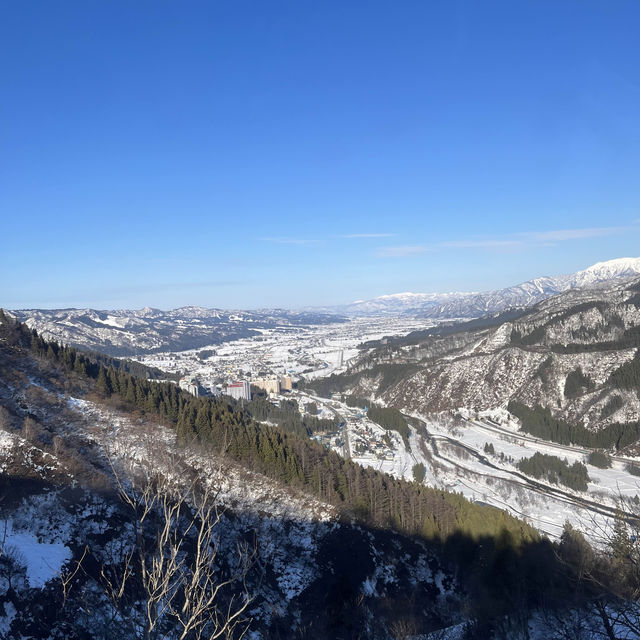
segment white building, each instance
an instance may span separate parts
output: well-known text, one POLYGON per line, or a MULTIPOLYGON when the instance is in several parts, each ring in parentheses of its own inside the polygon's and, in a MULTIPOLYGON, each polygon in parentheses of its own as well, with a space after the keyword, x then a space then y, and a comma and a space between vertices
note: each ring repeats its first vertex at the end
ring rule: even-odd
POLYGON ((250 385, 248 381, 236 381, 227 385, 226 394, 238 400, 244 400, 251 401, 250 385))
POLYGON ((194 375, 185 376, 180 379, 178 384, 180 388, 197 397, 199 396, 199 390, 200 388, 198 380, 194 375))

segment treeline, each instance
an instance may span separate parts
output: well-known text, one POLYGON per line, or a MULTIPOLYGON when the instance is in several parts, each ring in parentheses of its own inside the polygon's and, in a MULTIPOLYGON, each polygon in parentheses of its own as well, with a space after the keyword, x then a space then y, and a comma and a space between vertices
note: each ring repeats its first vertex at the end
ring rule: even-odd
POLYGON ((404 442, 406 448, 410 450, 409 439, 409 427, 406 420, 399 410, 389 407, 380 407, 373 405, 368 408, 367 416, 374 422, 388 430, 394 430, 400 434, 404 442))
MULTIPOLYGON (((355 518, 365 524, 435 540, 444 540, 458 533, 472 538, 508 536, 515 547, 539 538, 535 530, 505 512, 472 504, 461 496, 399 480, 352 462, 310 440, 274 427, 259 424, 234 401, 218 398, 192 396, 171 383, 157 383, 126 373, 122 365, 105 367, 102 363, 92 363, 72 349, 44 341, 26 326, 12 322, 10 329, 23 347, 88 381, 94 380, 95 389, 106 397, 118 397, 132 408, 163 419, 176 429, 179 441, 187 446, 199 442, 204 448, 237 461, 248 468, 336 506, 345 517, 355 518)), ((8 319, 1 317, 3 329, 8 319)))
POLYGON ((595 308, 601 313, 603 313, 612 306, 607 301, 595 300, 577 304, 567 309, 554 317, 553 321, 562 321, 574 315, 588 311, 595 308))
POLYGON ((633 304, 636 308, 640 308, 640 293, 636 293, 626 301, 628 305, 629 304, 633 304))
POLYGON ((298 404, 296 400, 281 400, 280 405, 276 406, 264 397, 256 397, 250 402, 245 404, 246 409, 253 418, 259 421, 266 421, 278 424, 282 428, 301 437, 307 437, 316 432, 335 431, 339 423, 338 419, 321 419, 311 416, 301 415, 298 404))
MULTIPOLYGON (((616 340, 594 342, 574 343, 563 344, 557 343, 549 345, 548 349, 554 353, 563 354, 591 353, 603 351, 616 351, 628 349, 640 346, 640 334, 637 327, 626 329, 622 337, 616 340)), ((541 343, 544 337, 545 331, 542 327, 538 327, 529 334, 523 337, 517 329, 513 329, 511 335, 511 343, 515 345, 524 345, 529 346, 541 343)))
POLYGON ((551 318, 541 325, 534 328, 529 334, 523 335, 519 329, 512 329, 511 338, 511 343, 517 345, 525 345, 529 346, 542 342, 545 336, 547 328, 553 324, 564 320, 579 313, 583 313, 596 307, 602 313, 609 307, 608 303, 601 301, 592 301, 575 305, 559 313, 551 318))
POLYGON ((407 421, 403 415, 398 409, 390 407, 381 407, 364 399, 358 398, 354 396, 346 396, 345 401, 348 406, 357 407, 367 407, 367 415, 369 419, 378 424, 387 430, 394 430, 400 434, 404 442, 406 448, 410 450, 409 437, 410 431, 407 421))
POLYGON ((364 377, 370 378, 377 381, 377 394, 381 394, 388 389, 421 369, 420 365, 411 363, 389 364, 375 364, 364 372, 333 374, 327 377, 311 380, 299 385, 299 388, 313 390, 316 395, 327 398, 334 393, 342 393, 347 389, 354 386, 364 377))
POLYGON ((565 382, 564 393, 565 397, 572 398, 577 396, 585 392, 593 389, 594 385, 590 378, 586 376, 580 367, 579 367, 568 374, 565 382))
POLYGON ((361 374, 349 374, 344 373, 340 374, 332 374, 326 377, 310 380, 300 380, 297 387, 302 390, 309 390, 314 392, 318 396, 325 398, 330 398, 333 393, 340 393, 351 384, 354 384, 361 374))
POLYGON ((638 350, 633 359, 622 365, 610 374, 608 382, 616 389, 621 389, 640 390, 640 350, 638 350))
POLYGON ((492 316, 485 316, 466 321, 439 324, 432 328, 414 331, 404 336, 391 336, 380 339, 367 341, 358 346, 362 349, 375 349, 389 351, 399 347, 419 345, 431 339, 447 337, 455 334, 481 330, 498 326, 506 322, 513 322, 529 312, 529 310, 516 308, 507 310, 492 316))
MULTIPOLYGON (((554 353, 563 354, 588 353, 603 351, 622 350, 640 346, 640 326, 635 326, 625 329, 620 337, 614 340, 606 340, 596 341, 597 337, 602 334, 606 327, 613 327, 624 328, 624 322, 619 314, 611 313, 606 316, 604 328, 592 328, 584 327, 572 333, 574 339, 591 340, 590 342, 574 342, 567 344, 558 343, 549 345, 549 349, 554 353)), ((601 301, 593 301, 574 306, 548 320, 544 323, 534 328, 527 334, 523 334, 521 328, 517 327, 513 328, 510 337, 511 344, 522 346, 530 346, 544 343, 547 330, 552 325, 576 314, 595 308, 604 314, 610 305, 601 301)))
POLYGON ((214 451, 223 452, 247 467, 290 486, 307 492, 338 507, 341 512, 371 526, 387 528, 429 539, 445 539, 458 531, 473 537, 484 535, 496 536, 504 527, 519 541, 535 539, 536 534, 516 519, 503 512, 484 514, 460 496, 398 480, 369 468, 362 467, 308 439, 246 419, 224 423, 212 423, 209 428, 192 432, 185 439, 194 438, 214 451))
POLYGON ((545 479, 554 484, 562 484, 572 489, 580 491, 586 491, 590 480, 586 466, 578 461, 574 462, 573 465, 569 465, 567 461, 551 455, 543 454, 537 452, 531 457, 520 460, 516 466, 525 474, 538 479, 545 479))
POLYGON ((519 345, 529 346, 540 343, 545 335, 546 328, 544 326, 540 326, 533 329, 529 334, 523 335, 519 329, 513 328, 510 335, 510 340, 511 344, 521 346, 519 345))
POLYGON ((508 403, 508 411, 520 419, 523 431, 539 438, 566 445, 572 444, 588 448, 605 449, 621 449, 637 441, 640 437, 640 422, 636 422, 623 424, 619 423, 610 424, 597 431, 591 431, 585 428, 581 423, 574 425, 553 417, 549 409, 538 406, 531 408, 517 401, 513 400, 508 403))
POLYGON ((615 340, 585 343, 554 344, 549 347, 551 351, 561 354, 589 353, 603 351, 616 351, 639 347, 640 345, 640 327, 632 327, 625 330, 623 334, 619 339, 615 340))

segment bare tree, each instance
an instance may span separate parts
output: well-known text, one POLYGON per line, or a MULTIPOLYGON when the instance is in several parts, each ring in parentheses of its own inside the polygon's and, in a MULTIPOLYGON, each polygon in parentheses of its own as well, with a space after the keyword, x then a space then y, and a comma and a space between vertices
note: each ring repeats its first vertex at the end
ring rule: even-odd
POLYGON ((10 430, 13 422, 12 416, 10 412, 4 406, 0 406, 0 429, 6 430, 10 430))
MULTIPOLYGON (((579 591, 583 593, 583 603, 575 609, 583 611, 580 623, 592 638, 602 638, 606 640, 628 640, 640 638, 640 504, 636 501, 619 496, 618 503, 619 507, 617 517, 612 521, 593 520, 591 536, 599 542, 600 550, 592 548, 581 533, 566 525, 560 543, 559 559, 567 565, 572 573, 579 591)), ((567 630, 577 623, 579 616, 575 611, 567 611, 565 624, 559 624, 561 615, 556 614, 555 637, 566 638, 567 630)))
POLYGON ((601 636, 598 635, 600 627, 598 620, 588 615, 582 610, 575 608, 573 609, 547 609, 542 612, 542 620, 550 633, 549 640, 593 640, 601 636))
POLYGON ((116 472, 115 476, 121 499, 133 515, 134 530, 130 540, 124 542, 119 550, 113 550, 111 561, 102 563, 98 581, 111 609, 109 623, 130 637, 145 640, 202 640, 241 638, 247 633, 250 621, 246 612, 252 599, 245 579, 254 557, 247 543, 236 543, 233 557, 221 552, 219 529, 223 515, 214 492, 195 481, 180 489, 177 482, 170 483, 164 475, 157 473, 139 480, 123 480, 116 472))
POLYGON ((16 589, 20 583, 24 583, 26 579, 26 559, 19 547, 12 545, 8 545, 3 542, 0 551, 0 577, 5 579, 8 590, 16 589))
POLYGON ((28 416, 23 421, 21 433, 23 438, 29 442, 34 443, 38 440, 41 430, 40 426, 32 417, 28 416))

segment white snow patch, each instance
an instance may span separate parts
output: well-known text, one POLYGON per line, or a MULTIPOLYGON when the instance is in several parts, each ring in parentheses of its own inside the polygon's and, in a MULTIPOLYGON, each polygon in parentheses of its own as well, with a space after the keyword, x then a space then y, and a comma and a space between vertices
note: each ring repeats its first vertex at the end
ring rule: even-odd
POLYGON ((71 550, 60 542, 45 542, 29 531, 14 530, 13 521, 9 519, 0 521, 0 530, 2 534, 2 553, 8 552, 12 548, 18 549, 24 558, 27 576, 30 586, 36 588, 42 588, 50 580, 60 574, 63 565, 71 558, 71 550))

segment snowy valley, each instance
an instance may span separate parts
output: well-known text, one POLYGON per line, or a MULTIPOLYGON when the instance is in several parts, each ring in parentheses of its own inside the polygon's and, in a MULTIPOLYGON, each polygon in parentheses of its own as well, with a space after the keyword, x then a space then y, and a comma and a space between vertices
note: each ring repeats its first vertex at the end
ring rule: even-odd
MULTIPOLYGON (((2 317, 0 394, 0 467, 2 475, 0 582, 0 637, 154 637, 181 638, 178 604, 184 605, 188 581, 216 599, 211 611, 227 610, 227 618, 193 618, 208 633, 253 639, 358 637, 384 640, 482 638, 596 638, 604 619, 588 589, 559 613, 542 602, 552 583, 560 603, 572 586, 574 544, 606 555, 623 526, 629 541, 637 535, 640 510, 640 406, 637 377, 640 280, 633 277, 636 261, 613 261, 548 285, 534 282, 514 310, 492 302, 493 315, 465 321, 467 310, 446 321, 422 310, 394 315, 389 309, 346 318, 325 315, 229 313, 190 308, 171 312, 26 311, 2 317), (169 577, 170 590, 154 601, 144 577, 159 557, 182 557, 169 577), (244 379, 253 397, 236 401, 225 395, 226 385, 244 379), (484 619, 483 595, 485 589, 498 589, 496 611, 484 619), (579 610, 583 635, 562 636, 579 610), (180 376, 199 381, 193 396, 175 383, 180 376), (190 564, 204 536, 205 565, 190 564), (118 360, 96 352, 118 353, 129 349, 132 360, 118 360), (144 619, 149 605, 154 611, 152 630, 144 619), (517 576, 503 570, 505 562, 518 567, 517 576), (283 378, 292 385, 263 388, 283 378)), ((636 624, 639 612, 632 608, 627 628, 636 624)))

